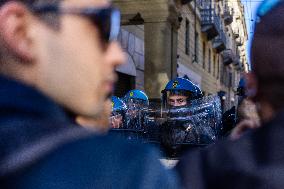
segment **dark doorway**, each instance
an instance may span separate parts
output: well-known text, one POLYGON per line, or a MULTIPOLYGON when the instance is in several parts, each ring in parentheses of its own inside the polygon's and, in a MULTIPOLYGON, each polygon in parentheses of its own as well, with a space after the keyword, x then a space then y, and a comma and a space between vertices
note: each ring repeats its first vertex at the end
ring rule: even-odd
POLYGON ((122 97, 129 91, 133 89, 135 89, 135 76, 133 76, 118 72, 116 72, 118 76, 118 82, 116 84, 114 94, 115 96, 122 97))

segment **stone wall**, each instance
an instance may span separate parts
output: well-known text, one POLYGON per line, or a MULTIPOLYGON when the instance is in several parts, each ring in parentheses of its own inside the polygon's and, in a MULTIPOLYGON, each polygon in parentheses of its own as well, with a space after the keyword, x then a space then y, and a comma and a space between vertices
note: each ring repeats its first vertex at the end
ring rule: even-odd
POLYGON ((134 25, 130 26, 123 26, 120 33, 119 40, 124 51, 131 57, 132 61, 133 62, 136 69, 135 80, 136 89, 139 89, 144 90, 144 62, 145 58, 144 45, 144 26, 142 25, 134 25))

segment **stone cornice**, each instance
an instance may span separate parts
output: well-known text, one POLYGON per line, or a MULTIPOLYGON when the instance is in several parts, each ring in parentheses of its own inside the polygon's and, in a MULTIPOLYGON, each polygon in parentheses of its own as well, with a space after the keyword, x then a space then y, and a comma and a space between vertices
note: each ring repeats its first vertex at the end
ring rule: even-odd
POLYGON ((168 22, 170 22, 177 29, 179 28, 180 22, 179 24, 179 19, 181 8, 181 4, 179 0, 115 0, 113 2, 115 6, 119 7, 122 13, 122 24, 134 24, 130 21, 134 19, 132 18, 137 18, 137 15, 141 16, 142 19, 139 19, 145 23, 168 22))

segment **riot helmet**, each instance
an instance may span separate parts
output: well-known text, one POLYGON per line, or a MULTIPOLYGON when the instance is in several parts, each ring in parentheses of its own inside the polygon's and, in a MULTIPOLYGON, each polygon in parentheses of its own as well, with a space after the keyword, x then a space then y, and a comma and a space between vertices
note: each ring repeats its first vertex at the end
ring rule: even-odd
POLYGON ((164 106, 168 105, 171 107, 180 107, 188 105, 188 103, 192 100, 197 99, 202 97, 202 93, 200 89, 194 84, 189 80, 184 78, 177 78, 168 82, 165 88, 162 92, 162 97, 164 105, 164 106))
POLYGON ((125 95, 124 99, 124 103, 125 101, 127 107, 126 116, 126 126, 124 126, 128 129, 136 131, 143 131, 144 129, 144 120, 145 114, 148 110, 149 102, 147 95, 141 90, 135 89, 130 91, 125 95))
POLYGON ((124 97, 124 101, 126 104, 128 108, 143 109, 147 108, 149 105, 149 100, 147 95, 141 90, 136 89, 129 91, 124 97))

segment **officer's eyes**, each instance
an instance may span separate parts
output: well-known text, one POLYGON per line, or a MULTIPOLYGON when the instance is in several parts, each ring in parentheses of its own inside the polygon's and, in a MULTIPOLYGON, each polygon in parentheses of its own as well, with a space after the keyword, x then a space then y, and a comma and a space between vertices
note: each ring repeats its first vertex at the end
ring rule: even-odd
POLYGON ((179 104, 180 103, 183 103, 184 101, 184 99, 178 99, 179 104))

